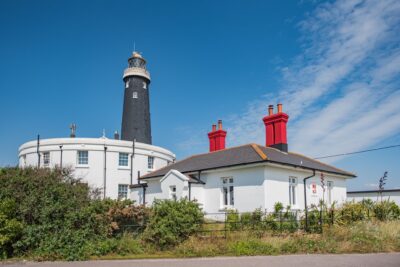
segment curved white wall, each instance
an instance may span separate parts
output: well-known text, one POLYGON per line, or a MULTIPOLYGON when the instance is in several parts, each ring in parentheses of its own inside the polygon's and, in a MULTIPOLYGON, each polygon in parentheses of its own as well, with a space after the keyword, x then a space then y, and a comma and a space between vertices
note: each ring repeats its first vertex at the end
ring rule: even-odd
MULTIPOLYGON (((104 158, 104 149, 106 146, 106 196, 115 199, 118 197, 118 184, 130 185, 131 167, 132 142, 128 141, 118 140, 103 138, 55 138, 53 139, 44 139, 40 140, 39 150, 41 157, 40 167, 55 167, 59 167, 61 162, 61 151, 60 146, 62 146, 62 166, 67 167, 72 169, 76 178, 80 178, 93 188, 104 189, 104 169, 105 163, 104 158), (78 164, 78 151, 88 151, 88 165, 82 165, 78 164), (128 166, 119 166, 119 153, 128 153, 128 166), (48 151, 50 156, 50 161, 48 165, 44 166, 43 155, 48 151)), ((138 171, 140 171, 140 175, 144 175, 154 170, 165 166, 171 163, 175 160, 175 154, 161 147, 135 142, 135 153, 132 161, 133 167, 132 183, 137 184, 138 171), (148 157, 154 157, 154 162, 153 169, 148 169, 148 157)), ((36 167, 38 164, 37 141, 30 141, 20 146, 19 151, 19 166, 24 167, 31 166, 36 167)), ((128 187, 128 198, 131 190, 128 187)))

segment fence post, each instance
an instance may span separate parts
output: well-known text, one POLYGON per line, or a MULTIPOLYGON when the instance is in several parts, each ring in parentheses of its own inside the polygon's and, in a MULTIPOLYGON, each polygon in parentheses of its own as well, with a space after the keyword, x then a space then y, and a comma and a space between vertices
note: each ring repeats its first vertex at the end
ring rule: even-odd
POLYGON ((323 230, 323 222, 322 215, 323 215, 322 212, 323 214, 322 207, 323 206, 321 206, 319 214, 320 216, 319 217, 320 231, 322 234, 323 230))
POLYGON ((334 225, 334 210, 332 207, 331 214, 331 224, 334 225))
POLYGON ((225 210, 225 216, 224 231, 224 237, 226 240, 227 236, 227 213, 225 210))

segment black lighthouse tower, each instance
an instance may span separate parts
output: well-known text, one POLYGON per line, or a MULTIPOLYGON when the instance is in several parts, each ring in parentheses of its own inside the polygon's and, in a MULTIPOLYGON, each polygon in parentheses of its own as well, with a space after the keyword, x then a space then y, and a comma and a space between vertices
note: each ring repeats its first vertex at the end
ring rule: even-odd
POLYGON ((149 92, 150 74, 146 69, 146 61, 138 52, 133 52, 132 56, 128 60, 128 68, 125 69, 123 79, 125 86, 124 100, 122 121, 121 138, 123 140, 133 141, 135 138, 137 142, 152 144, 151 130, 150 113, 149 92))

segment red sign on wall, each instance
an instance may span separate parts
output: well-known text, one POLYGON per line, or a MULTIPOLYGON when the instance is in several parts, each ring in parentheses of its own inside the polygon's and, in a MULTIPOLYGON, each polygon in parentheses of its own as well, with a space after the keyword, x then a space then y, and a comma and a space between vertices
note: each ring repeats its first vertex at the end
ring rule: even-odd
POLYGON ((316 183, 312 183, 311 186, 313 195, 314 194, 318 193, 317 192, 317 187, 316 183))

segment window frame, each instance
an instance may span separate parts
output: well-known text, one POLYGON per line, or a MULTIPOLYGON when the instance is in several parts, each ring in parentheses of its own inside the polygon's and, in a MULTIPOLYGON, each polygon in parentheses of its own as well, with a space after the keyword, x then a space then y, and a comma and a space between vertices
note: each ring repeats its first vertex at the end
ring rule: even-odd
POLYGON ((120 167, 129 167, 129 153, 119 152, 118 165, 120 167), (126 160, 125 158, 121 158, 122 155, 126 156, 126 160), (125 164, 121 164, 121 162, 123 163, 127 163, 125 164))
POLYGON ((298 181, 297 177, 291 176, 289 176, 289 205, 292 207, 297 207, 298 205, 298 200, 297 202, 298 194, 297 189, 298 185, 298 181))
POLYGON ((169 195, 171 200, 177 201, 177 196, 176 185, 171 185, 169 188, 169 193, 170 193, 169 195))
POLYGON ((42 157, 43 155, 43 165, 44 167, 48 167, 50 164, 50 152, 48 151, 44 152, 43 151, 42 157))
POLYGON ((118 199, 128 199, 128 184, 118 184, 118 199), (121 190, 122 189, 124 190, 121 190))
MULTIPOLYGON (((77 165, 80 166, 87 166, 89 163, 89 151, 87 150, 78 150, 77 153, 77 165), (81 153, 86 153, 86 163, 81 163, 81 153)), ((82 158, 84 158, 83 156, 82 158)))
POLYGON ((134 99, 138 99, 138 92, 136 91, 135 90, 132 94, 132 98, 134 99))
POLYGON ((233 208, 235 204, 235 187, 234 178, 232 177, 221 177, 221 205, 222 209, 233 208))
POLYGON ((154 168, 154 164, 155 160, 154 156, 148 156, 148 159, 147 166, 149 170, 153 170, 154 168))
POLYGON ((332 202, 332 191, 334 186, 334 182, 332 181, 327 181, 327 200, 328 204, 332 204, 333 200, 332 202))

